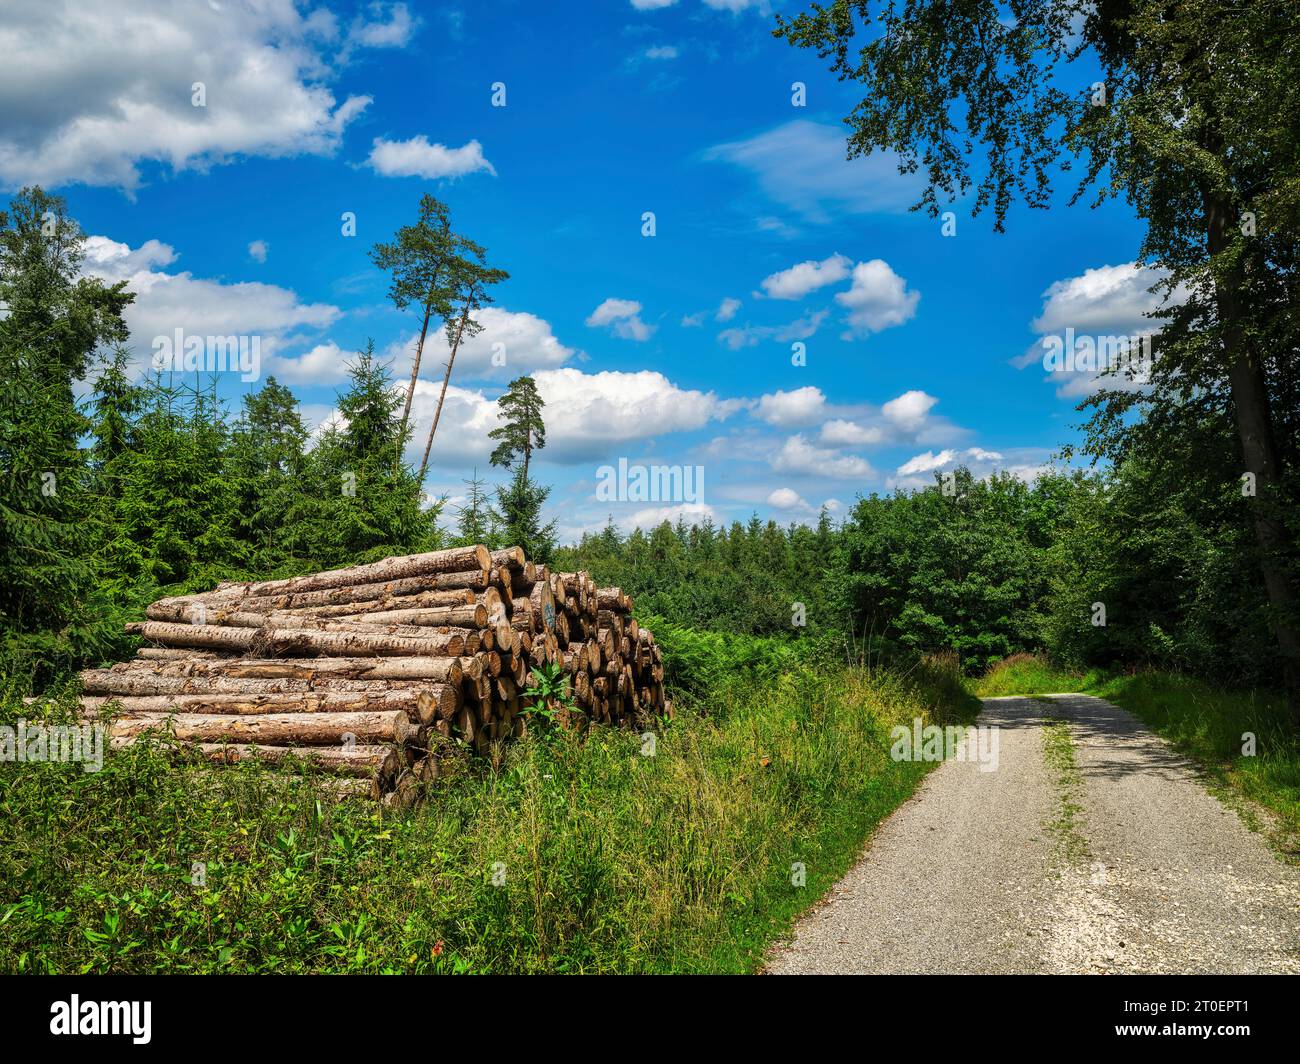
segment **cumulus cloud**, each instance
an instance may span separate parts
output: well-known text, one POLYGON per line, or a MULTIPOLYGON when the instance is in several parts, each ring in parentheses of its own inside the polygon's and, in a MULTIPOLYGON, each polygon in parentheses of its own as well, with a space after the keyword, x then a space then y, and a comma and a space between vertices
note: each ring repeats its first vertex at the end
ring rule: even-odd
POLYGON ((255 261, 259 263, 265 263, 268 255, 269 247, 267 242, 259 239, 251 242, 248 246, 248 255, 255 261))
POLYGON ((626 532, 637 528, 648 529, 656 527, 666 521, 674 525, 680 518, 688 525, 701 523, 707 520, 716 524, 720 523, 720 518, 716 510, 710 505, 702 503, 682 503, 680 504, 643 508, 621 517, 615 517, 615 524, 626 532))
POLYGON ((590 327, 602 327, 609 326, 615 336, 640 342, 649 339, 657 327, 648 325, 639 316, 643 306, 637 301, 607 297, 587 318, 585 324, 590 327))
POLYGON ((781 427, 796 427, 810 424, 824 416, 826 401, 824 393, 816 386, 806 386, 792 391, 779 391, 761 396, 755 411, 755 416, 769 424, 781 427))
POLYGON ((810 442, 802 434, 796 434, 786 440, 778 452, 773 456, 771 464, 779 472, 840 479, 865 479, 875 476, 875 471, 865 459, 851 455, 841 455, 832 450, 818 447, 810 442))
POLYGON ((809 260, 770 275, 761 282, 762 287, 770 298, 791 300, 802 298, 812 291, 841 281, 848 277, 851 261, 848 257, 836 253, 821 261, 809 260))
POLYGON ((1044 342, 1053 337, 1063 351, 1073 339, 1075 352, 1084 357, 1083 368, 1053 370, 1051 376, 1062 398, 1077 398, 1103 388, 1141 388, 1149 381, 1145 366, 1139 365, 1132 377, 1126 372, 1099 377, 1095 354, 1104 362, 1112 355, 1138 351, 1139 338, 1159 332, 1163 320, 1149 317, 1148 313, 1183 302, 1189 294, 1185 286, 1177 286, 1168 299, 1159 291, 1149 290, 1169 278, 1167 271, 1131 263, 1090 268, 1081 275, 1056 281, 1044 292, 1041 313, 1030 324, 1039 336, 1023 354, 1011 360, 1016 367, 1044 366, 1044 357, 1051 349, 1044 342))
POLYGON ((820 435, 821 442, 838 447, 852 447, 878 444, 884 441, 887 436, 879 426, 864 426, 848 419, 831 419, 823 425, 820 435))
POLYGON ((0 26, 0 115, 0 182, 9 187, 38 183, 49 187, 73 183, 137 189, 143 162, 158 162, 176 171, 206 168, 240 155, 276 157, 335 152, 344 129, 370 104, 370 96, 352 95, 340 102, 328 85, 343 61, 336 20, 323 9, 308 13, 295 4, 232 0, 222 3, 175 4, 167 0, 108 0, 90 5, 67 0, 47 0, 9 10, 0 26), (202 83, 203 106, 195 106, 195 83, 202 83))
POLYGON ((480 142, 475 139, 458 148, 449 148, 440 143, 430 143, 426 136, 420 135, 404 141, 391 141, 381 137, 374 139, 368 165, 379 175, 394 177, 416 176, 426 179, 455 178, 479 171, 485 171, 495 176, 497 171, 484 156, 480 142))
POLYGON ((902 432, 914 435, 923 427, 931 409, 939 401, 921 390, 910 390, 883 404, 881 410, 885 418, 902 432))
POLYGON ((732 351, 752 346, 769 339, 784 343, 808 338, 815 334, 830 312, 824 309, 810 313, 783 326, 757 326, 749 325, 727 329, 719 333, 717 339, 732 351))
POLYGON ((259 282, 228 283, 196 277, 188 271, 170 272, 165 269, 178 259, 174 248, 153 239, 136 248, 101 236, 91 236, 86 239, 83 273, 112 281, 125 280, 137 299, 124 311, 137 370, 148 366, 155 336, 173 336, 177 328, 190 335, 242 335, 260 337, 264 372, 270 372, 280 351, 305 333, 317 332, 333 324, 342 316, 338 307, 323 303, 303 303, 292 290, 259 282))
POLYGON ((846 338, 869 335, 906 322, 914 316, 920 293, 907 289, 906 281, 880 258, 860 263, 853 268, 851 289, 836 296, 836 301, 848 309, 846 338))
POLYGON ((680 388, 655 371, 624 372, 610 371, 588 374, 569 367, 534 373, 539 392, 546 403, 547 447, 543 456, 557 462, 577 462, 603 457, 619 442, 646 439, 667 433, 699 429, 712 421, 725 419, 741 408, 741 401, 720 399, 715 393, 680 388))
POLYGON ((976 479, 986 479, 996 472, 1011 475, 1030 483, 1047 469, 1046 452, 1033 449, 1020 449, 1015 455, 1005 455, 1000 452, 977 447, 971 447, 963 450, 949 448, 937 452, 927 451, 916 455, 901 464, 886 483, 890 489, 918 490, 934 485, 936 473, 955 470, 959 466, 967 467, 976 479))
POLYGON ((349 47, 374 48, 400 48, 405 46, 412 37, 418 21, 411 16, 406 3, 396 3, 386 10, 382 3, 371 3, 369 7, 370 19, 359 15, 350 26, 347 43, 349 47))
POLYGON ((677 58, 679 54, 678 47, 670 45, 662 45, 660 46, 653 46, 646 49, 643 54, 645 58, 652 60, 669 60, 677 58))
POLYGON ((724 323, 729 321, 733 318, 742 305, 741 300, 731 297, 726 297, 722 301, 715 315, 715 320, 724 323))
POLYGON ((783 487, 774 490, 767 496, 767 504, 779 510, 807 510, 811 509, 806 501, 795 491, 787 487, 783 487))
POLYGON ((897 155, 888 151, 847 161, 843 127, 797 119, 745 140, 718 145, 707 152, 705 159, 728 162, 752 175, 763 193, 775 202, 784 205, 814 223, 825 223, 842 213, 901 213, 919 200, 924 181, 917 175, 899 175, 897 155))

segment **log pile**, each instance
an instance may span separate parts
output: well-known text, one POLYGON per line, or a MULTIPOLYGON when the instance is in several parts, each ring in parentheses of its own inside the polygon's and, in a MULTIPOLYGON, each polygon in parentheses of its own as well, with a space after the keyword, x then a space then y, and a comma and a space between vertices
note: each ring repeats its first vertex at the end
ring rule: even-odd
POLYGON ((662 654, 652 635, 631 616, 632 600, 617 588, 598 588, 587 572, 559 573, 529 561, 520 547, 491 551, 481 545, 385 559, 379 562, 281 580, 222 584, 209 593, 161 599, 147 607, 146 620, 127 627, 144 640, 133 661, 82 672, 84 714, 109 716, 110 743, 120 747, 155 729, 165 731, 214 763, 232 763, 254 755, 275 762, 307 763, 336 776, 340 794, 363 794, 403 805, 423 781, 437 777, 438 750, 448 741, 460 740, 480 752, 527 732, 531 670, 553 663, 567 676, 578 715, 563 711, 557 719, 568 727, 604 722, 639 727, 672 710, 664 695, 662 654))

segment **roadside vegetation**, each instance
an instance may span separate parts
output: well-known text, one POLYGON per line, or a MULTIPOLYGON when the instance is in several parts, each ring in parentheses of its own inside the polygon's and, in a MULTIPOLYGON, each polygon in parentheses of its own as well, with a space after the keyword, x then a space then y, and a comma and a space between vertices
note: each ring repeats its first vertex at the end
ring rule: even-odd
MULTIPOLYGON (((901 671, 793 666, 774 676, 737 678, 653 730, 653 748, 641 734, 599 728, 586 735, 546 728, 488 760, 452 750, 423 807, 404 813, 384 811, 372 802, 324 800, 311 780, 246 765, 224 770, 179 766, 169 750, 144 746, 111 754, 98 774, 67 764, 0 764, 0 970, 11 972, 742 972, 755 970, 770 942, 852 865, 873 828, 912 793, 932 764, 891 760, 889 730, 895 723, 971 721, 976 707, 951 662, 927 659, 901 671)), ((24 708, 12 693, 3 704, 4 723, 68 714, 70 697, 24 708)), ((728 648, 707 637, 689 651, 726 673, 728 648)))

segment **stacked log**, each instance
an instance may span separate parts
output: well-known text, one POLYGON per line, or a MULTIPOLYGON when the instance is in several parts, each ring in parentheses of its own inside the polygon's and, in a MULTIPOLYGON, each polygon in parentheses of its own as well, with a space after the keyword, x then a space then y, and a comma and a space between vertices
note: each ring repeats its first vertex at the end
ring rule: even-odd
POLYGON ((478 751, 527 733, 531 671, 553 665, 567 675, 577 713, 561 713, 560 722, 573 728, 599 722, 639 727, 672 710, 664 695, 662 654, 652 635, 632 618, 632 601, 617 588, 598 588, 587 572, 558 573, 528 560, 520 547, 491 551, 480 545, 384 559, 378 562, 281 580, 221 584, 207 593, 161 599, 147 607, 146 620, 127 626, 144 641, 134 660, 83 672, 82 713, 107 716, 111 744, 121 747, 159 730, 213 763, 228 764, 256 756, 277 763, 303 764, 339 776, 339 794, 365 794, 401 805, 422 782, 437 777, 437 752, 446 741, 462 741, 478 751))

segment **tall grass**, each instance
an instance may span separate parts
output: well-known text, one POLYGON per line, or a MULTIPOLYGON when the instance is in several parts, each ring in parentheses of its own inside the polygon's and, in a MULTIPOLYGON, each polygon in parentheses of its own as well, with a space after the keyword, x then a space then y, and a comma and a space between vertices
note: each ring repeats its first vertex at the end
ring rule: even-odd
MULTIPOLYGON (((754 970, 771 941, 849 867, 874 826, 912 793, 930 765, 890 760, 888 728, 918 716, 941 723, 970 717, 970 700, 953 669, 927 662, 904 676, 863 671, 815 672, 796 666, 760 682, 722 684, 704 714, 686 712, 656 728, 653 757, 641 736, 611 729, 539 734, 506 750, 497 767, 463 753, 448 758, 422 809, 388 813, 367 802, 322 801, 313 782, 249 764, 222 770, 179 765, 164 750, 144 745, 110 756, 99 774, 64 765, 0 765, 0 970, 32 972, 634 972, 754 970)), ((34 712, 10 697, 2 708, 8 720, 34 712)), ((66 701, 35 708, 53 718, 66 710, 66 701)))

